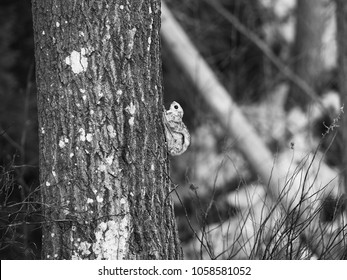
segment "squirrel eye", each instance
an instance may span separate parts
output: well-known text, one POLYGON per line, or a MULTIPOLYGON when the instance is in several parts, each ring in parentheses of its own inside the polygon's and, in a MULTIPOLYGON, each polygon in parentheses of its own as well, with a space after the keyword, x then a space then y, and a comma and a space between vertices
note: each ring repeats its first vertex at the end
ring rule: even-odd
POLYGON ((178 105, 176 105, 173 107, 177 110, 178 109, 178 105))

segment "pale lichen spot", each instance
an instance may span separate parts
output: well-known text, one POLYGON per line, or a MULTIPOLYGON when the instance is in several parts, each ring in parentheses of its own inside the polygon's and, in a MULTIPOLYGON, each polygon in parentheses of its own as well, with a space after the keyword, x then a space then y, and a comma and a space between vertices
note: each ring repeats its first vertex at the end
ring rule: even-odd
POLYGON ((55 178, 56 177, 56 173, 53 169, 52 174, 55 178))
POLYGON ((92 137, 93 138, 91 133, 87 133, 86 138, 87 141, 90 142, 92 141, 92 137))
POLYGON ((56 27, 59 28, 60 27, 60 23, 58 22, 56 22, 56 27))
POLYGON ((106 162, 108 165, 112 165, 114 157, 115 156, 111 155, 107 157, 106 158, 106 162))
MULTIPOLYGON (((69 215, 70 213, 70 211, 69 210, 65 208, 64 210, 63 208, 63 212, 65 216, 69 215)), ((67 202, 67 204, 68 204, 68 203, 67 202)))
POLYGON ((86 90, 81 88, 80 91, 81 93, 85 93, 86 91, 86 90))
POLYGON ((122 96, 123 92, 121 89, 118 89, 116 92, 116 102, 119 103, 120 101, 120 97, 122 96))
POLYGON ((56 254, 55 253, 54 258, 57 258, 58 256, 58 254, 56 254))
POLYGON ((91 251, 88 249, 91 247, 91 243, 89 243, 85 241, 84 241, 82 242, 81 242, 78 249, 80 250, 82 255, 87 255, 91 254, 91 251))
POLYGON ((93 251, 96 255, 96 259, 122 259, 126 251, 127 242, 128 238, 128 220, 125 216, 122 220, 118 221, 111 220, 106 223, 104 222, 100 223, 97 227, 94 233, 95 237, 95 241, 93 245, 93 251))
POLYGON ((74 155, 74 153, 70 153, 69 157, 72 158, 74 155))
POLYGON ((90 110, 90 114, 93 115, 94 114, 94 110, 90 110))
POLYGON ((78 132, 80 133, 80 138, 79 136, 80 141, 83 141, 83 143, 86 139, 85 130, 82 128, 80 128, 78 132))
POLYGON ((151 170, 154 171, 155 169, 155 167, 153 163, 151 165, 151 170))
POLYGON ((127 201, 123 198, 120 199, 120 204, 125 204, 126 202, 127 201))
POLYGON ((112 125, 107 125, 107 130, 110 137, 111 138, 115 138, 116 136, 116 132, 113 127, 112 125))
POLYGON ((129 121, 128 121, 130 126, 133 126, 134 124, 134 117, 132 117, 134 116, 130 117, 129 121))
POLYGON ((46 181, 46 183, 45 183, 48 188, 51 184, 50 183, 50 182, 46 181))
POLYGON ((88 60, 86 56, 85 57, 86 51, 86 49, 82 47, 80 52, 75 51, 75 50, 71 52, 71 54, 65 58, 65 62, 66 64, 71 66, 72 71, 76 74, 86 71, 86 70, 88 66, 88 60))
POLYGON ((120 9, 123 10, 124 9, 124 5, 120 5, 120 9))
POLYGON ((83 101, 86 101, 87 97, 88 96, 84 95, 82 97, 83 101))
POLYGON ((149 14, 153 13, 152 12, 151 6, 149 6, 149 14))
POLYGON ((80 31, 79 30, 79 35, 80 37, 84 37, 85 36, 84 32, 80 31))
POLYGON ((125 109, 129 114, 134 115, 136 110, 136 106, 132 103, 134 102, 131 102, 130 105, 128 105, 125 109))
POLYGON ((99 171, 104 172, 108 169, 107 168, 106 165, 102 164, 100 164, 98 168, 99 171))
POLYGON ((52 239, 55 235, 54 233, 51 233, 51 234, 52 239))
POLYGON ((98 203, 102 203, 103 202, 103 198, 102 197, 98 195, 96 198, 96 199, 98 203))
POLYGON ((42 34, 43 35, 45 35, 45 31, 43 29, 42 34))
POLYGON ((64 139, 60 139, 58 144, 60 148, 64 148, 66 144, 65 143, 63 140, 64 139))
POLYGON ((87 204, 90 204, 94 202, 93 199, 89 198, 87 200, 87 204))
POLYGON ((42 126, 41 128, 41 133, 44 134, 45 134, 45 130, 42 126))

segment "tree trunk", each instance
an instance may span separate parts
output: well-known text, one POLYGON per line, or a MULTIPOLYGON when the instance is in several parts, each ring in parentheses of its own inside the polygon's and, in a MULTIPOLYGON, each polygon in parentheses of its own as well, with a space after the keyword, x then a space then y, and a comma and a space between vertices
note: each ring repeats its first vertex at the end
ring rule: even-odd
MULTIPOLYGON (((308 84, 312 88, 316 88, 318 80, 323 70, 322 50, 323 36, 327 18, 326 7, 328 0, 298 0, 296 16, 296 31, 295 40, 292 53, 293 65, 293 69, 294 73, 308 84)), ((288 101, 290 106, 295 104, 305 108, 307 104, 311 101, 310 97, 294 84, 292 84, 291 91, 288 101)))
MULTIPOLYGON (((344 0, 336 0, 337 33, 338 59, 339 86, 339 89, 341 101, 341 104, 347 105, 347 48, 347 2, 344 0)), ((344 143, 342 150, 342 167, 344 183, 344 192, 347 193, 347 136, 347 120, 346 107, 345 107, 342 119, 342 143, 344 143)))
POLYGON ((43 240, 42 259, 181 259, 181 253, 171 199, 166 199, 170 189, 168 177, 168 161, 162 121, 162 84, 159 34, 160 22, 160 0, 123 2, 118 0, 78 1, 32 0, 32 7, 34 22, 34 31, 38 96, 40 155, 40 179, 44 209, 43 240))

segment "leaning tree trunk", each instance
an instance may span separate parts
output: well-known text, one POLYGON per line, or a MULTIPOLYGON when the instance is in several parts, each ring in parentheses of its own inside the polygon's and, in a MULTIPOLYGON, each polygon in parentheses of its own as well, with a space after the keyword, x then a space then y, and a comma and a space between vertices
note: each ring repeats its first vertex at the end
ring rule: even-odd
POLYGON ((347 81, 346 76, 347 78, 347 2, 344 0, 336 0, 337 33, 338 57, 339 88, 341 103, 345 105, 342 121, 342 136, 344 145, 342 145, 343 149, 342 154, 342 166, 344 182, 344 192, 347 194, 347 137, 347 81))
POLYGON ((103 0, 99 1, 80 1, 32 0, 34 23, 36 66, 36 76, 38 92, 40 155, 40 177, 44 218, 42 259, 176 259, 181 257, 172 204, 170 199, 166 199, 169 189, 167 152, 164 143, 162 116, 162 84, 159 34, 160 22, 160 0, 136 1, 103 0))

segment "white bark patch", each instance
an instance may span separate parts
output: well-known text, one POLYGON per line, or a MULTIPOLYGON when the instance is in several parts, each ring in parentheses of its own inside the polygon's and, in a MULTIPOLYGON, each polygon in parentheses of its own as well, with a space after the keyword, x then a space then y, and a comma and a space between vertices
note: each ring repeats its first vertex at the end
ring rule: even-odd
POLYGON ((76 74, 78 74, 82 72, 85 72, 88 66, 88 60, 86 56, 85 57, 86 51, 86 49, 82 47, 80 52, 74 51, 72 51, 70 55, 65 58, 65 62, 66 64, 71 66, 72 71, 76 74))
POLYGON ((59 143, 60 144, 58 144, 60 148, 64 148, 66 144, 65 143, 62 138, 61 140, 60 138, 59 143))
POLYGON ((148 45, 147 50, 149 51, 150 50, 151 42, 151 37, 148 37, 148 45))
POLYGON ((106 162, 108 165, 112 165, 113 163, 114 156, 112 153, 110 156, 106 157, 106 162))
POLYGON ((82 256, 90 255, 91 253, 92 252, 88 249, 91 248, 91 243, 89 243, 85 241, 83 243, 82 241, 79 245, 78 250, 81 252, 82 256))
POLYGON ((106 165, 102 164, 100 164, 100 166, 98 168, 99 171, 104 172, 108 169, 107 168, 106 165))
POLYGON ((134 125, 134 118, 132 115, 129 120, 129 125, 132 126, 134 125))
POLYGON ((116 132, 113 127, 112 125, 108 125, 107 128, 108 133, 110 137, 111 138, 115 138, 116 136, 116 132))
POLYGON ((80 128, 79 131, 80 135, 79 140, 84 142, 86 140, 86 136, 85 131, 83 128, 80 128))
POLYGON ((59 28, 60 27, 60 23, 58 22, 56 22, 56 27, 59 28))
POLYGON ((129 59, 133 52, 134 42, 134 40, 135 34, 137 30, 135 27, 127 31, 126 37, 127 45, 126 44, 125 54, 129 59))
POLYGON ((134 125, 134 115, 136 111, 136 107, 135 106, 131 101, 130 105, 128 105, 125 109, 131 116, 129 120, 129 125, 132 126, 134 125))
POLYGON ((116 102, 119 103, 120 101, 120 99, 123 93, 121 89, 120 89, 116 91, 116 102))
POLYGON ((111 220, 107 222, 103 222, 99 224, 95 231, 95 236, 96 240, 93 246, 93 251, 96 255, 96 259, 104 259, 108 260, 123 259, 125 255, 128 237, 128 220, 126 216, 123 219, 116 221, 111 220))
POLYGON ((86 136, 86 140, 89 142, 93 141, 92 140, 92 134, 90 133, 89 132, 86 136))

